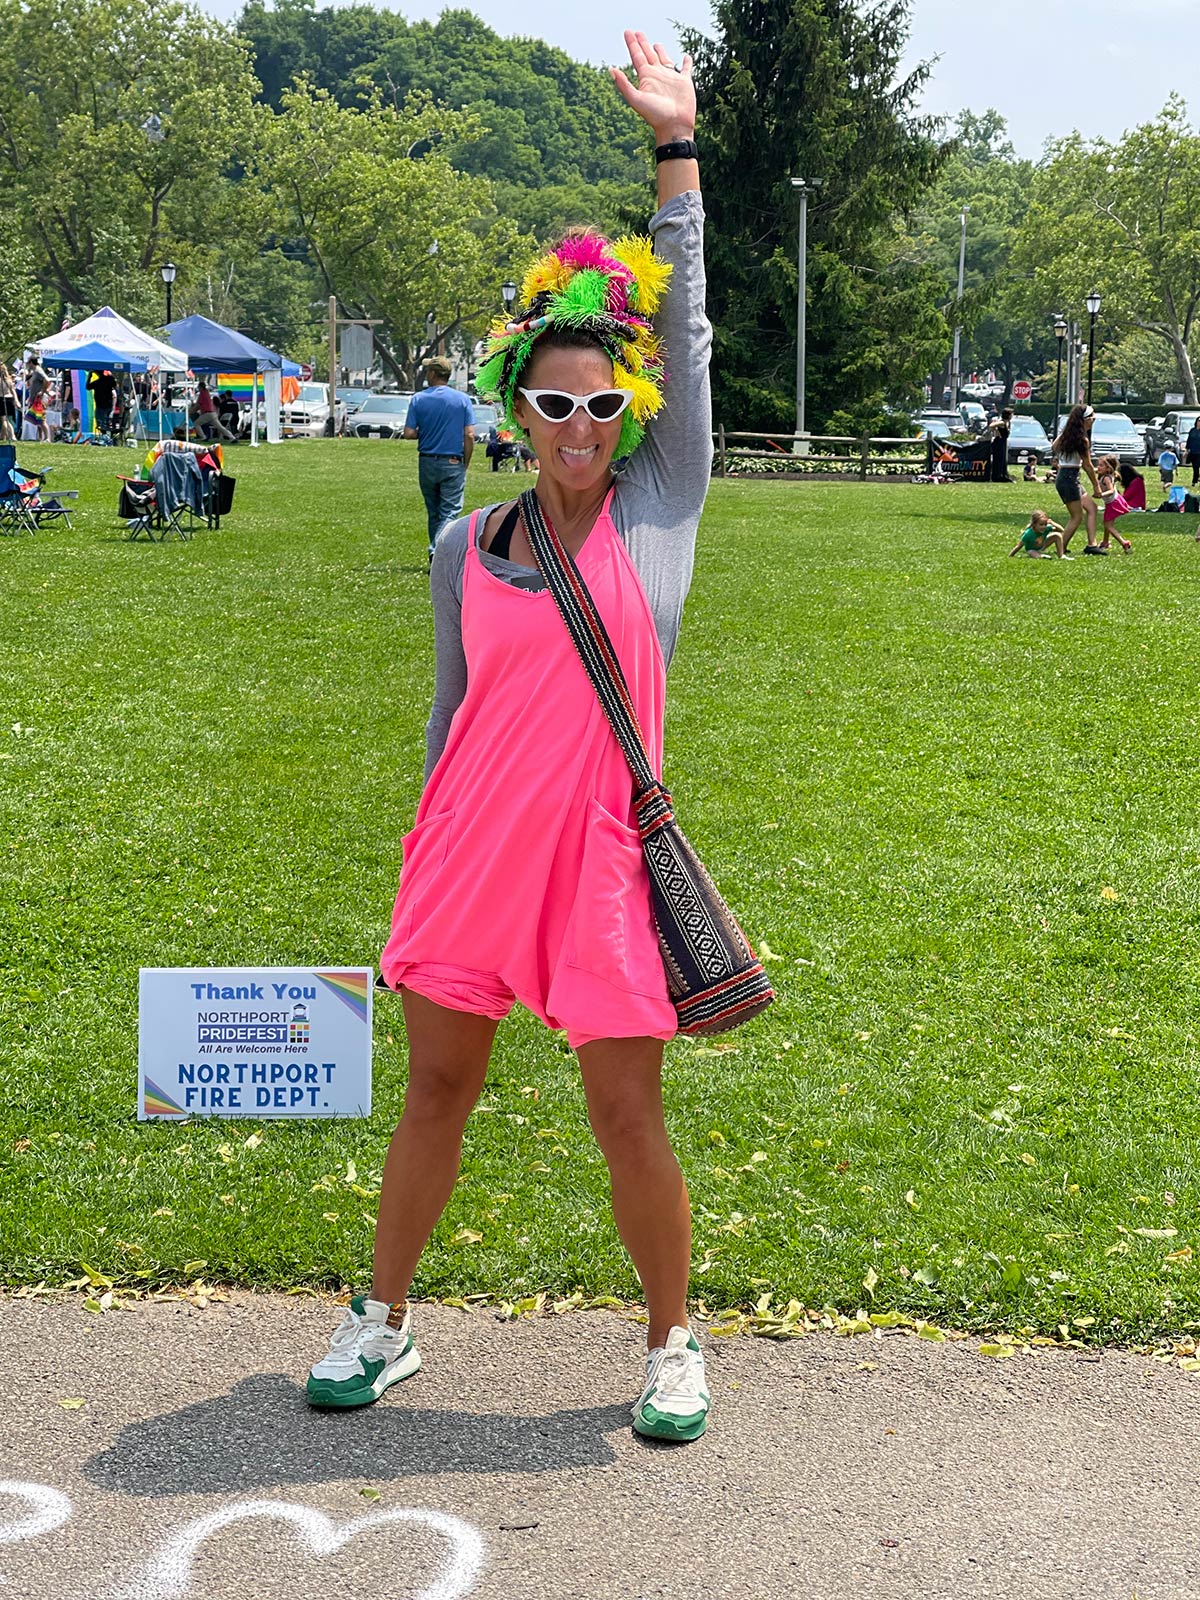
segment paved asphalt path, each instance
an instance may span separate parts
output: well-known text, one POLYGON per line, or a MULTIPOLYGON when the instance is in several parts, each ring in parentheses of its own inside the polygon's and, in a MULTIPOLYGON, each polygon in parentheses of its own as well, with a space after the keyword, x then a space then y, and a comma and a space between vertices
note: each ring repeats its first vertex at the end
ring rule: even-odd
POLYGON ((372 1408, 346 1415, 311 1413, 300 1385, 341 1311, 313 1300, 236 1295, 228 1305, 143 1304, 97 1317, 72 1304, 0 1300, 0 1576, 20 1600, 141 1600, 383 1599, 592 1600, 789 1600, 793 1596, 866 1600, 1200 1600, 1200 1377, 1129 1354, 1040 1351, 1001 1361, 977 1355, 977 1343, 812 1336, 786 1344, 702 1337, 716 1407, 706 1437, 687 1448, 646 1444, 628 1427, 644 1329, 608 1311, 502 1324, 492 1312, 420 1307, 414 1320, 426 1365, 372 1408))

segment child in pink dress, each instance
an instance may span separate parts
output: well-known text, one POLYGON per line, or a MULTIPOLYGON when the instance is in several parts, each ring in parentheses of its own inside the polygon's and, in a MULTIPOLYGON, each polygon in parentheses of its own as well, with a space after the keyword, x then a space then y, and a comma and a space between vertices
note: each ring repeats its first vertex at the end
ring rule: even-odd
POLYGON ((1100 493, 1104 508, 1103 515, 1103 535, 1099 545, 1101 549, 1108 550, 1110 537, 1115 537, 1124 553, 1130 553, 1132 544, 1122 536, 1117 526, 1118 519, 1134 509, 1124 493, 1117 486, 1119 463, 1117 456, 1108 455, 1099 459, 1096 464, 1100 493))

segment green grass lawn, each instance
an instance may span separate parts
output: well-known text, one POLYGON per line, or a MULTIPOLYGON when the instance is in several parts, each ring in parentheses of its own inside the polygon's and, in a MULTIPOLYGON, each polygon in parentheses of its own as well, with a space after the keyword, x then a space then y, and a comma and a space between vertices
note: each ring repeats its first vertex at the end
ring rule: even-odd
MULTIPOLYGON (((1130 518, 1134 556, 1069 563, 1005 559, 1033 503, 1055 512, 1049 488, 714 483, 669 698, 667 775, 682 821, 754 940, 765 941, 780 1001, 766 1018, 733 1036, 668 1047, 669 1118, 696 1206, 696 1290, 712 1308, 774 1294, 850 1310, 867 1300, 950 1324, 1045 1329, 1092 1317, 1091 1337, 1136 1338, 1200 1321, 1198 1137, 1200 552, 1192 519, 1130 518)), ((376 1006, 375 1113, 368 1122, 265 1123, 207 1123, 140 1125, 135 1121, 137 968, 141 965, 372 963, 386 934, 404 834, 418 798, 433 666, 422 516, 410 446, 298 442, 231 454, 238 499, 226 526, 184 545, 129 544, 115 518, 115 475, 133 452, 23 448, 82 494, 76 528, 0 540, 0 850, 0 1282, 66 1281, 86 1262, 118 1281, 174 1282, 197 1260, 215 1280, 279 1286, 363 1283, 381 1161, 404 1095, 405 1041, 397 1002, 376 1006)), ((637 1293, 607 1213, 605 1173, 587 1129, 576 1069, 562 1039, 519 1014, 501 1028, 488 1089, 468 1129, 462 1183, 420 1269, 420 1294, 637 1293)), ((495 485, 480 457, 467 493, 478 504, 495 485)))

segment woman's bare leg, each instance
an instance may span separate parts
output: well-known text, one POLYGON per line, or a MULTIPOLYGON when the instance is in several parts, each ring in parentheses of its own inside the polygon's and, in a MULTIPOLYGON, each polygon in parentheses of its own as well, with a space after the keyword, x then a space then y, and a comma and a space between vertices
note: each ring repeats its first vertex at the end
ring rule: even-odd
POLYGON ((372 1297, 395 1305, 405 1300, 421 1254, 452 1193, 459 1169, 463 1129, 482 1089, 498 1023, 492 1019, 445 1008, 403 987, 401 991, 409 1046, 409 1079, 402 1118, 392 1137, 384 1169, 375 1240, 372 1297))
POLYGON ((1086 527, 1087 541, 1089 545, 1094 545, 1096 540, 1096 521, 1097 509, 1096 502, 1090 495, 1083 495, 1082 502, 1086 527))
POLYGON ((1076 501, 1067 506, 1069 517, 1063 533, 1063 548, 1066 550, 1074 533, 1078 530, 1083 518, 1083 507, 1081 501, 1076 501))
POLYGON ((619 1233, 641 1281, 649 1314, 648 1343, 652 1349, 663 1345, 672 1326, 687 1326, 686 1302, 691 1252, 691 1222, 688 1192, 665 1127, 661 1086, 663 1041, 644 1037, 594 1041, 579 1048, 578 1054, 590 1121, 609 1168, 614 1216, 619 1233))

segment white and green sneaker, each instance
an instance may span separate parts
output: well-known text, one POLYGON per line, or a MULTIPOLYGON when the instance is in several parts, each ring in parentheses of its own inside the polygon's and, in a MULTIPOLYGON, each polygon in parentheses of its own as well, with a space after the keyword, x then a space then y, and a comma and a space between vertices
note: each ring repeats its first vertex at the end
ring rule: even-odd
POLYGON ((633 1408, 633 1429, 643 1436, 681 1442, 693 1441, 705 1431, 710 1401, 705 1379, 704 1359, 694 1335, 686 1327, 674 1326, 669 1330, 666 1346, 648 1351, 645 1388, 633 1408))
POLYGON ((422 1360, 410 1334, 411 1308, 407 1309, 400 1329, 389 1326, 387 1320, 391 1308, 387 1303, 360 1296, 353 1298, 340 1326, 332 1334, 328 1354, 311 1368, 306 1388, 308 1403, 319 1408, 348 1408, 374 1403, 390 1386, 417 1372, 422 1360))

